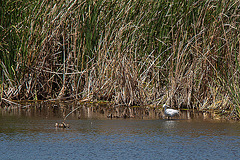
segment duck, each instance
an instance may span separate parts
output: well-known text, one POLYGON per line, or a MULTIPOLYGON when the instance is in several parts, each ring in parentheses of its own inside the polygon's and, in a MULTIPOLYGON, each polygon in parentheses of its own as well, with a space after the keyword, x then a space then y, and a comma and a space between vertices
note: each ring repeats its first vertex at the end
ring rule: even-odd
POLYGON ((55 127, 60 128, 69 128, 70 127, 69 124, 67 124, 64 122, 60 123, 55 123, 55 127))
POLYGON ((167 116, 169 120, 170 117, 175 117, 173 116, 179 115, 179 111, 174 109, 167 109, 165 108, 170 107, 165 104, 163 105, 164 111, 165 116, 167 116))

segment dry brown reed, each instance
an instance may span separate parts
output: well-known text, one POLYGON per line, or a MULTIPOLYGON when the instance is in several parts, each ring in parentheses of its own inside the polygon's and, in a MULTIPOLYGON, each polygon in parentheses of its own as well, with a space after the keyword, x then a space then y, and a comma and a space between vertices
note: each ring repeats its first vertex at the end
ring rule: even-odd
MULTIPOLYGON (((7 57, 1 56, 1 97, 20 100, 27 99, 80 99, 87 98, 93 100, 107 100, 119 105, 144 105, 168 103, 173 106, 204 109, 213 108, 230 109, 239 114, 240 99, 239 88, 240 37, 239 28, 239 2, 233 1, 226 2, 204 1, 171 2, 161 1, 156 2, 138 1, 80 1, 76 0, 68 1, 50 1, 45 0, 34 3, 34 7, 28 9, 23 7, 31 18, 22 18, 15 26, 19 31, 19 35, 15 35, 16 31, 7 26, 2 30, 3 36, 2 42, 7 41, 3 38, 12 35, 8 31, 14 32, 14 36, 18 37, 20 44, 16 51, 9 54, 18 54, 14 59, 15 65, 8 65, 7 57)), ((10 49, 6 47, 3 55, 7 54, 10 49)), ((5 47, 1 42, 1 48, 5 47)), ((31 5, 27 3, 24 7, 31 5)))

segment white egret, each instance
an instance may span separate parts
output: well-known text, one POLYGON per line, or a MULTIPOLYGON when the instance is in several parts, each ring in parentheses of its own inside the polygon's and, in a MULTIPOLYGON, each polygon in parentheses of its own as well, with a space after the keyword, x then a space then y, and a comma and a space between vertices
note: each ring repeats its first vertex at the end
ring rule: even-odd
POLYGON ((166 116, 167 116, 169 120, 169 117, 173 117, 174 116, 179 115, 179 111, 174 109, 165 109, 170 106, 167 106, 165 103, 163 106, 164 110, 165 117, 166 116))

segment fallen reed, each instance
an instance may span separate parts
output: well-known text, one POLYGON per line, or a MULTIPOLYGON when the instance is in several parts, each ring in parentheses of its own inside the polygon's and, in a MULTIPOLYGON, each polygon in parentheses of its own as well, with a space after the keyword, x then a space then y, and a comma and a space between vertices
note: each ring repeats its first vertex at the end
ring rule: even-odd
POLYGON ((111 101, 118 105, 155 105, 167 103, 173 106, 204 109, 230 109, 236 118, 239 118, 239 66, 240 58, 239 19, 240 3, 236 1, 138 1, 129 0, 125 1, 112 1, 94 0, 90 1, 74 0, 64 1, 60 0, 54 1, 26 1, 2 0, 1 5, 1 31, 0 55, 1 96, 7 99, 14 99, 18 100, 29 99, 80 99, 87 98, 93 100, 104 100, 111 101))

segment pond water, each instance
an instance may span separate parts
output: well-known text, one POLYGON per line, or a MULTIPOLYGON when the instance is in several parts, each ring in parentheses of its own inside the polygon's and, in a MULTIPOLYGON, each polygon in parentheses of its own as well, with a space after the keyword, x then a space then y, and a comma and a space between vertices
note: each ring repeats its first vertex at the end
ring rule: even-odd
POLYGON ((15 110, 7 111, 1 109, 0 122, 0 159, 240 159, 240 122, 217 121, 213 120, 179 118, 172 120, 168 120, 160 118, 145 118, 141 119, 133 118, 125 119, 121 118, 115 119, 109 119, 102 117, 93 116, 80 118, 70 117, 66 121, 71 127, 65 129, 55 128, 54 123, 63 121, 60 115, 53 115, 49 113, 36 111, 30 114, 25 111, 15 110))

